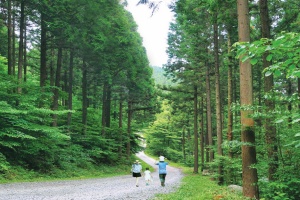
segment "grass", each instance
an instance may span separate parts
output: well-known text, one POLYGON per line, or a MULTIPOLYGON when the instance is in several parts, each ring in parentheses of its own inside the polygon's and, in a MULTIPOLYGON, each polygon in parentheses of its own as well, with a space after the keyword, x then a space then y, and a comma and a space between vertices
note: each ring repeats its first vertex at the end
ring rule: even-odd
POLYGON ((135 160, 139 160, 143 168, 144 171, 146 167, 149 167, 150 171, 154 171, 153 167, 152 167, 135 156, 132 156, 129 162, 116 165, 118 166, 108 165, 101 165, 97 166, 93 165, 88 165, 84 168, 80 168, 75 166, 70 165, 64 169, 54 169, 50 172, 46 173, 41 173, 34 171, 25 170, 24 168, 20 167, 12 167, 4 173, 0 173, 0 184, 6 183, 23 182, 39 182, 44 181, 67 180, 75 180, 95 178, 103 178, 131 174, 131 166, 135 160))
POLYGON ((164 194, 160 194, 156 196, 155 200, 246 200, 241 194, 234 193, 228 190, 226 186, 220 186, 215 182, 211 180, 209 176, 203 176, 200 174, 194 174, 191 168, 181 167, 185 175, 179 188, 174 193, 164 194))
POLYGON ((100 178, 111 177, 120 175, 129 174, 130 172, 130 167, 127 165, 111 166, 107 166, 101 165, 103 166, 91 167, 85 169, 83 168, 77 168, 62 170, 57 169, 45 174, 40 173, 33 171, 29 171, 19 167, 12 168, 4 174, 0 174, 0 183, 26 182, 32 182, 62 180, 76 180, 92 178, 100 178))

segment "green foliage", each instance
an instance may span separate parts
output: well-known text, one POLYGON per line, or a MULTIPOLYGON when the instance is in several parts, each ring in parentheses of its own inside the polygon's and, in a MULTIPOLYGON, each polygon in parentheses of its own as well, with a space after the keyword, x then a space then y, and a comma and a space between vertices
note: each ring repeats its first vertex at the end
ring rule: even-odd
POLYGON ((1 153, 0 154, 0 173, 4 174, 4 173, 8 172, 11 167, 10 163, 8 162, 7 161, 5 156, 1 153))
POLYGON ((300 59, 299 54, 300 50, 298 50, 300 38, 300 33, 286 32, 288 33, 283 32, 274 39, 263 38, 257 41, 250 43, 236 43, 235 45, 237 52, 237 58, 241 57, 243 62, 251 58, 251 64, 253 65, 257 64, 262 55, 267 54, 266 60, 273 62, 269 67, 264 70, 265 76, 269 76, 273 73, 275 77, 280 77, 283 73, 288 78, 293 78, 300 77, 299 63, 300 59))
POLYGON ((166 78, 168 77, 164 76, 165 73, 163 68, 161 67, 152 66, 153 70, 153 74, 152 77, 154 78, 155 82, 156 85, 165 86, 175 85, 173 84, 175 83, 170 82, 172 81, 166 78))

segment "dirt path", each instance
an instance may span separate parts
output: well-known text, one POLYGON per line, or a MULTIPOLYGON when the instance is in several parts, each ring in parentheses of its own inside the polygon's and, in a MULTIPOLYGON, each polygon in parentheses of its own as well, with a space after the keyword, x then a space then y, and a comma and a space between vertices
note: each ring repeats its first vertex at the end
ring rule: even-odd
MULTIPOLYGON (((136 199, 143 200, 152 198, 159 193, 168 193, 175 190, 175 188, 179 185, 182 175, 179 169, 169 166, 167 167, 168 173, 166 180, 166 186, 161 188, 156 170, 153 174, 154 180, 152 184, 146 187, 143 177, 140 181, 140 187, 135 187, 135 180, 130 174, 116 177, 99 179, 93 179, 69 181, 37 182, 27 183, 0 184, 0 200, 104 200, 119 200, 136 199)), ((154 163, 155 161, 147 156, 142 152, 136 155, 154 168, 158 168, 154 163)))

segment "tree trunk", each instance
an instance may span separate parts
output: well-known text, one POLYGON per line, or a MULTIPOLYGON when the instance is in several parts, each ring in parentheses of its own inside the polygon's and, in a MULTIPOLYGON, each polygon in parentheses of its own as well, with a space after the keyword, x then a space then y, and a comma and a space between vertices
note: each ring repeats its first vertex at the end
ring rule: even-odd
POLYGON ((132 102, 130 101, 128 101, 128 113, 127 111, 128 115, 127 128, 127 150, 126 148, 127 158, 131 157, 130 156, 131 148, 130 141, 131 143, 131 125, 132 109, 132 102))
POLYGON ((18 81, 19 83, 18 88, 17 90, 20 95, 22 92, 21 83, 22 85, 23 79, 22 81, 23 69, 23 65, 24 57, 23 59, 24 54, 23 53, 24 39, 25 19, 25 1, 23 0, 21 2, 21 9, 20 26, 19 42, 19 46, 18 63, 18 81))
POLYGON ((184 163, 186 161, 186 157, 185 144, 186 143, 185 139, 186 135, 185 137, 185 131, 186 127, 184 124, 182 131, 182 150, 184 163))
POLYGON ((109 84, 107 85, 106 100, 106 104, 105 115, 106 127, 110 127, 111 121, 111 84, 109 84))
MULTIPOLYGON (((242 107, 253 106, 253 97, 252 76, 252 72, 251 65, 249 60, 242 62, 240 58, 240 89, 241 107, 242 105, 241 114, 241 122, 242 154, 242 169, 243 195, 247 197, 259 199, 259 192, 257 182, 258 182, 257 171, 253 166, 256 162, 255 134, 254 129, 254 120, 249 116, 253 113, 250 109, 245 109, 242 107)), ((250 42, 250 26, 249 13, 248 0, 237 0, 238 16, 238 33, 240 42, 250 42)))
POLYGON ((210 88, 210 82, 209 71, 209 67, 207 64, 206 77, 206 98, 207 122, 208 141, 208 145, 209 145, 208 149, 209 153, 209 162, 212 162, 214 158, 214 153, 212 148, 213 144, 212 127, 211 107, 211 103, 210 88))
POLYGON ((87 127, 87 111, 88 105, 87 88, 87 68, 85 60, 83 60, 82 71, 82 134, 85 135, 86 135, 87 127))
MULTIPOLYGON (((296 79, 298 80, 298 98, 300 98, 300 78, 296 79)), ((298 105, 298 109, 300 110, 300 102, 298 105)))
POLYGON ((107 95, 108 89, 107 91, 108 83, 105 79, 103 86, 102 107, 102 120, 101 118, 102 122, 102 136, 105 136, 105 129, 107 126, 106 113, 107 115, 106 109, 107 111, 107 95))
POLYGON ((204 136, 204 105, 203 100, 204 102, 203 96, 201 97, 200 110, 201 115, 200 128, 200 142, 201 158, 201 171, 203 171, 204 167, 204 143, 205 145, 204 136))
POLYGON ((12 8, 11 1, 13 0, 8 0, 8 6, 7 11, 8 9, 8 20, 7 24, 8 38, 8 56, 7 54, 8 62, 8 75, 12 75, 13 73, 13 41, 14 33, 13 35, 12 18, 12 8))
MULTIPOLYGON (((61 75, 62 61, 62 47, 59 47, 58 50, 57 61, 57 65, 55 77, 55 86, 54 90, 53 103, 52 110, 57 111, 58 109, 59 92, 60 84, 61 75)), ((53 114, 53 121, 52 126, 56 127, 57 125, 57 114, 53 114)))
POLYGON ((122 132, 123 134, 122 130, 123 131, 122 129, 123 125, 123 114, 122 116, 123 108, 123 104, 122 100, 120 100, 119 105, 119 130, 120 128, 119 135, 119 148, 118 146, 119 158, 123 157, 122 156, 122 155, 123 138, 121 137, 123 137, 122 132))
MULTIPOLYGON (((228 70, 228 114, 227 133, 227 138, 229 142, 233 141, 233 115, 231 109, 231 108, 233 101, 233 91, 232 82, 233 84, 232 77, 232 63, 231 46, 232 46, 230 37, 229 30, 228 32, 228 70)), ((229 158, 233 158, 233 154, 230 148, 229 150, 229 158)))
MULTIPOLYGON (((67 75, 67 69, 64 69, 63 75, 62 77, 63 81, 62 79, 63 85, 62 83, 61 89, 62 91, 67 93, 67 86, 68 88, 67 84, 68 80, 67 75)), ((61 99, 62 105, 63 106, 65 107, 67 104, 66 100, 67 102, 67 100, 63 95, 61 99)))
POLYGON ((15 46, 16 42, 15 40, 16 38, 14 32, 15 34, 15 24, 16 16, 15 18, 16 14, 15 16, 14 5, 12 11, 13 12, 13 16, 12 35, 13 33, 12 42, 12 74, 15 75, 16 75, 16 44, 15 46))
MULTIPOLYGON (((23 67, 24 65, 23 69, 24 75, 23 81, 26 82, 27 80, 27 31, 25 27, 24 32, 24 40, 23 55, 23 67)), ((27 21, 23 22, 26 23, 26 22, 27 21)))
MULTIPOLYGON (((272 123, 272 119, 268 117, 267 117, 265 121, 265 129, 267 149, 269 161, 269 168, 268 170, 269 174, 268 176, 270 181, 275 180, 274 176, 278 168, 278 150, 276 132, 276 128, 274 124, 272 123)), ((262 34, 262 38, 270 38, 270 25, 268 7, 268 0, 261 0, 259 1, 260 9, 260 15, 261 23, 262 31, 261 29, 262 34)), ((273 75, 269 75, 271 76, 265 76, 264 79, 264 92, 266 93, 270 92, 273 88, 274 84, 273 79, 273 75)), ((266 112, 269 113, 273 113, 275 108, 275 103, 273 100, 267 99, 265 101, 266 109, 267 107, 266 112)), ((264 54, 263 57, 263 67, 265 68, 269 67, 271 63, 267 61, 266 57, 267 59, 268 54, 264 54)))
MULTIPOLYGON (((216 11, 214 18, 214 22, 215 21, 213 25, 214 33, 214 52, 215 72, 215 78, 216 98, 216 117, 217 123, 216 121, 217 127, 217 145, 218 155, 221 156, 223 155, 222 144, 223 139, 222 138, 222 120, 221 105, 220 88, 220 84, 219 65, 219 51, 218 32, 217 17, 218 15, 216 11)), ((218 181, 219 184, 223 184, 224 180, 223 179, 223 169, 222 162, 220 162, 219 165, 218 170, 219 174, 218 181)))
POLYGON ((55 79, 54 60, 53 61, 54 57, 55 51, 53 47, 51 49, 51 57, 49 67, 50 65, 50 86, 54 86, 55 84, 55 79))
MULTIPOLYGON (((292 95, 292 83, 290 79, 288 79, 287 82, 287 92, 289 99, 292 95)), ((290 100, 288 103, 288 110, 290 114, 292 111, 292 104, 290 100)), ((288 119, 288 128, 292 128, 292 122, 291 124, 292 120, 292 119, 290 116, 288 119)))
POLYGON ((40 42, 41 40, 40 53, 40 87, 44 87, 46 85, 47 75, 46 58, 47 45, 46 34, 46 28, 47 26, 45 20, 45 15, 42 11, 41 16, 41 37, 40 42))
POLYGON ((199 164, 198 163, 199 154, 198 149, 198 111, 197 104, 198 106, 197 90, 197 86, 194 86, 194 169, 193 173, 198 173, 199 164))
MULTIPOLYGON (((68 109, 71 110, 72 110, 73 105, 72 103, 73 99, 72 96, 73 98, 72 92, 73 94, 73 75, 74 59, 74 51, 75 50, 71 49, 70 56, 69 70, 68 85, 68 109)), ((70 111, 68 114, 67 123, 68 127, 70 127, 72 122, 72 114, 70 111)))

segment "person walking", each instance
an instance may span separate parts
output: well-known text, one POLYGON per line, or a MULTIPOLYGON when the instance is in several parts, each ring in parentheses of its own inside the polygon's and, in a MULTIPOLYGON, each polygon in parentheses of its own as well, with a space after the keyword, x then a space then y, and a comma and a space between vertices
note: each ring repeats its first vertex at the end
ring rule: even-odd
POLYGON ((161 187, 162 185, 164 188, 165 184, 165 181, 167 173, 167 169, 166 168, 168 164, 168 163, 164 161, 165 159, 165 157, 164 156, 160 156, 159 159, 159 161, 154 164, 158 165, 159 169, 159 178, 161 183, 161 187))
POLYGON ((150 184, 150 183, 153 179, 153 178, 150 171, 148 167, 147 167, 145 171, 144 172, 144 176, 146 184, 146 186, 150 184))
POLYGON ((136 187, 139 187, 138 183, 139 181, 140 176, 141 178, 142 167, 139 161, 140 160, 136 160, 132 166, 131 172, 132 170, 132 176, 136 178, 136 187))

